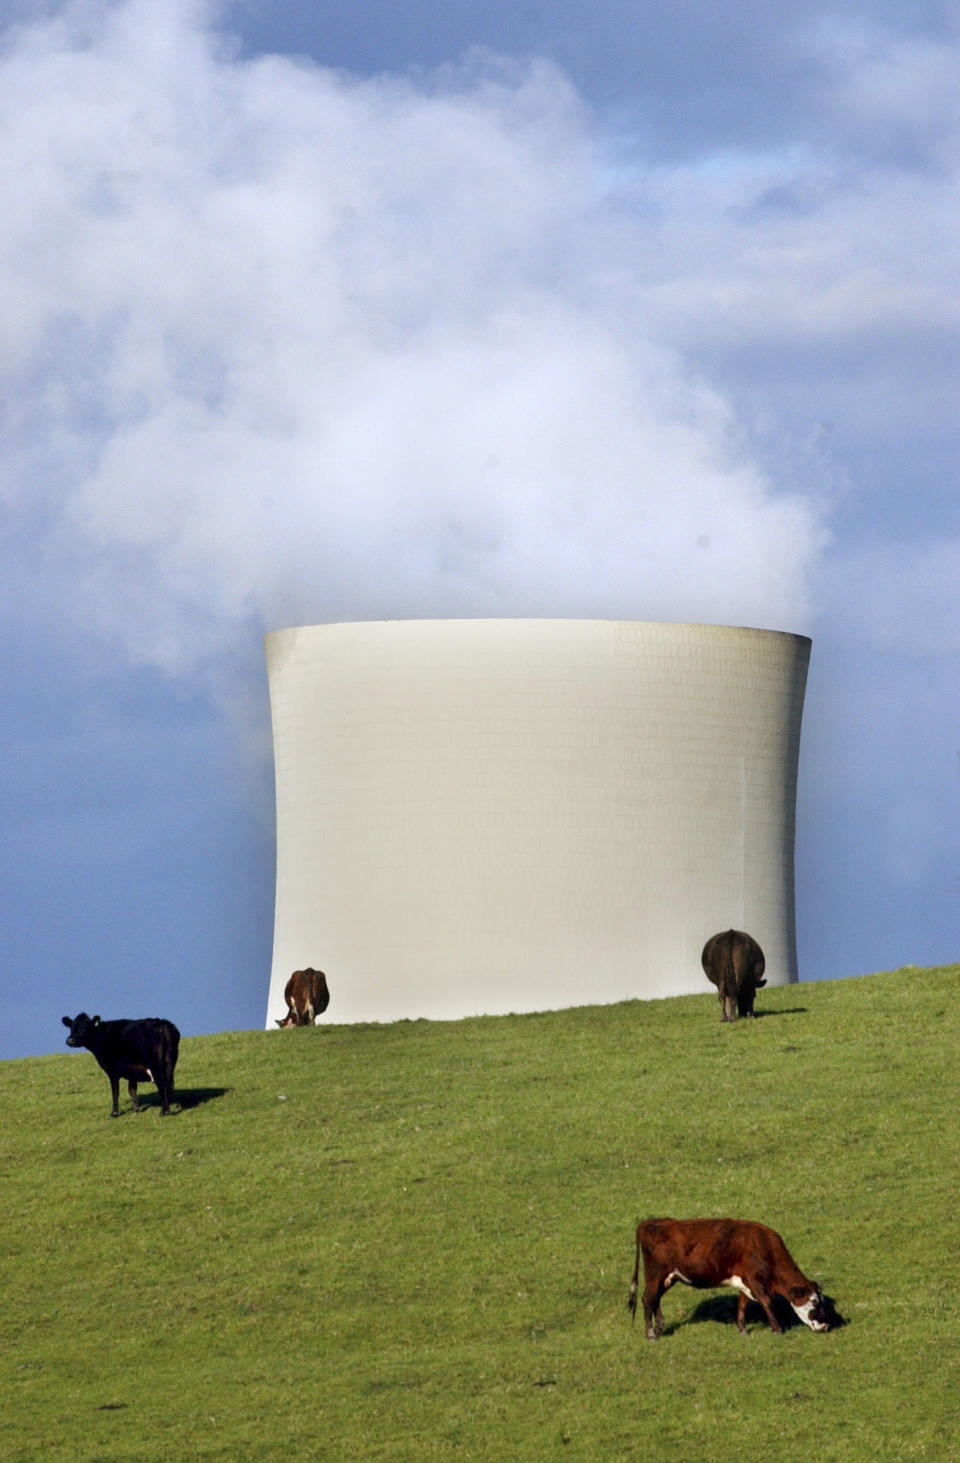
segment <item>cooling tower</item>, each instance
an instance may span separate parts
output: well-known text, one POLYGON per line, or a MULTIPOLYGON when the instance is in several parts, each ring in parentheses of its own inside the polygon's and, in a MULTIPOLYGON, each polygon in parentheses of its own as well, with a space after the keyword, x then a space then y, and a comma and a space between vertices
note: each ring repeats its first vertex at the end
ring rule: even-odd
POLYGON ((266 1025, 284 1014, 283 989, 291 971, 310 965, 326 971, 331 992, 330 1019, 340 1022, 526 1011, 711 990, 699 966, 702 946, 711 933, 734 926, 753 933, 766 953, 770 984, 796 980, 793 862, 798 749, 810 640, 794 634, 701 625, 572 620, 446 620, 335 624, 279 630, 265 637, 276 756, 277 876, 274 950, 266 1025))

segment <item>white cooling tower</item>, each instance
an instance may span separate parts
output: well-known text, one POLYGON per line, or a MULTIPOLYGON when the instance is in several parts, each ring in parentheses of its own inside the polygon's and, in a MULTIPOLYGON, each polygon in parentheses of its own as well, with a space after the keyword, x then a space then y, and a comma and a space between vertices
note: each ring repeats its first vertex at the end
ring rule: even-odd
POLYGON ((732 926, 748 930, 763 945, 771 985, 796 980, 793 869, 796 774, 810 640, 787 633, 698 625, 572 620, 448 620, 335 624, 281 630, 266 636, 276 764, 277 868, 275 931, 267 1026, 284 1013, 283 988, 291 971, 310 965, 326 971, 331 993, 329 1018, 338 1022, 503 1013, 708 991, 699 955, 710 934, 732 926))

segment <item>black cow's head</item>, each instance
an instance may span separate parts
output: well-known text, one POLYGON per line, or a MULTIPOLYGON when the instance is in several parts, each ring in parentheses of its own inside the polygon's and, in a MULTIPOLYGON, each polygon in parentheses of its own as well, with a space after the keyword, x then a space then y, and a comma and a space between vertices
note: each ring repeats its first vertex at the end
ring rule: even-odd
POLYGON ((81 1012, 73 1019, 63 1016, 62 1023, 68 1028, 70 1033, 66 1039, 66 1044, 72 1047, 81 1047, 86 1046, 93 1029, 101 1022, 98 1014, 91 1019, 85 1012, 81 1012))

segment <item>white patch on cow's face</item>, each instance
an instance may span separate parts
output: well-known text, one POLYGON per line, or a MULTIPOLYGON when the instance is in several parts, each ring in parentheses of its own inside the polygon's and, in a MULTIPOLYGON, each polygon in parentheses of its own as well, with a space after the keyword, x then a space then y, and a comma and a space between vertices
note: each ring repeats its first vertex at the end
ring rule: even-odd
POLYGON ((798 1305, 791 1304, 798 1318, 813 1331, 821 1332, 829 1329, 828 1325, 824 1320, 812 1318, 812 1312, 822 1306, 822 1299, 818 1291, 814 1290, 805 1302, 798 1305))
POLYGON ((740 1277, 736 1275, 732 1275, 731 1277, 722 1283, 731 1287, 747 1296, 748 1299, 755 1300, 753 1293, 740 1277))

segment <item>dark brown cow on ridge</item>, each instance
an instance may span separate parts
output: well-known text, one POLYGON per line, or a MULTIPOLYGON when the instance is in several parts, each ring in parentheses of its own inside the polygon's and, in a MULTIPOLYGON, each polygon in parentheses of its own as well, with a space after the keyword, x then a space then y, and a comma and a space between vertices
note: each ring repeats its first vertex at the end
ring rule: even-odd
POLYGON ((329 1003, 329 993, 324 973, 308 968, 293 973, 286 984, 284 996, 288 1009, 285 1018, 276 1020, 280 1028, 290 1026, 313 1026, 316 1017, 325 1011, 329 1003))
POLYGON ((731 929, 714 935, 705 943, 701 958, 703 968, 709 980, 717 987, 722 1010, 721 1021, 736 1021, 740 1016, 753 1017, 755 992, 764 985, 765 957, 759 944, 749 935, 741 931, 731 929))
POLYGON ((637 1257, 627 1306, 635 1317, 641 1252, 644 1269, 643 1307, 647 1339, 656 1340, 664 1324, 660 1307, 663 1294, 678 1281, 696 1288, 731 1287, 739 1292, 737 1327, 744 1333, 746 1306, 751 1299, 761 1304, 773 1332, 783 1331, 770 1305, 774 1295, 782 1296, 808 1328, 822 1333, 831 1327, 820 1286, 803 1275, 777 1232, 761 1224, 745 1220, 652 1218, 639 1223, 636 1239, 637 1257))

